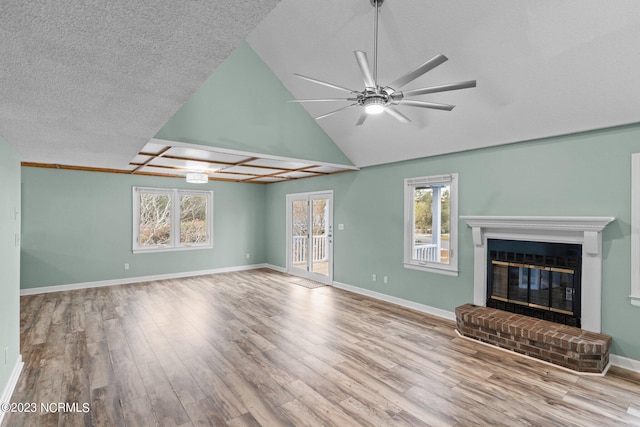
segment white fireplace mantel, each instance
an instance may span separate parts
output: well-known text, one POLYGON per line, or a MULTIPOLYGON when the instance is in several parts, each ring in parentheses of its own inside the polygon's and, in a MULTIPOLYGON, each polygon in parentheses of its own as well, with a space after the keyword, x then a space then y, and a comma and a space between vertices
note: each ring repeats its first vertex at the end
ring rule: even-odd
POLYGON ((582 274, 581 323, 583 329, 599 333, 601 329, 602 252, 602 230, 616 218, 612 217, 516 216, 461 216, 472 229, 474 249, 474 304, 484 306, 486 302, 487 288, 487 239, 494 239, 566 243, 574 243, 581 244, 583 249, 582 260, 582 274))

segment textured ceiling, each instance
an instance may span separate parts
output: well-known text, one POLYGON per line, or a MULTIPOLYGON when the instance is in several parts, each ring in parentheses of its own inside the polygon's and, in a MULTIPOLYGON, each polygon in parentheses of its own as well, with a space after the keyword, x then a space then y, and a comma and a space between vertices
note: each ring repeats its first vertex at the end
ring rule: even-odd
MULTIPOLYGON (((365 50, 372 58, 374 10, 369 0, 219 0, 215 1, 123 0, 79 2, 0 0, 0 136, 19 150, 24 161, 123 169, 245 37, 258 54, 296 98, 333 97, 343 93, 292 77, 295 72, 359 90, 364 86, 352 50, 365 50)), ((385 0, 380 19, 379 82, 385 84, 437 54, 445 54, 450 60, 409 85, 405 89, 476 79, 478 88, 420 96, 420 99, 457 105, 453 112, 398 107, 413 123, 403 124, 386 115, 369 118, 362 127, 354 127, 359 111, 345 111, 317 122, 357 167, 639 122, 640 2, 636 0, 539 0, 385 0)), ((304 105, 314 117, 345 104, 304 105)))
MULTIPOLYGON (((476 79, 478 88, 415 97, 423 100, 457 105, 451 112, 398 106, 399 110, 413 122, 405 125, 385 114, 368 118, 362 126, 354 127, 361 113, 356 107, 317 121, 356 166, 364 166, 619 125, 640 122, 638 71, 640 67, 640 1, 566 0, 561 1, 505 0, 386 0, 381 7, 378 80, 383 86, 439 53, 446 55, 450 60, 404 87, 410 89, 476 79)), ((344 92, 296 78, 292 73, 298 73, 361 91, 364 85, 352 51, 365 50, 372 62, 374 9, 368 0, 329 0, 321 2, 285 0, 248 37, 249 43, 297 99, 344 97, 344 92)), ((314 117, 348 104, 348 102, 303 104, 314 117)))
POLYGON ((112 168, 123 168, 261 20, 275 7, 279 0, 222 0, 210 1, 140 0, 41 1, 1 0, 0 8, 0 136, 18 149, 24 161, 112 168))

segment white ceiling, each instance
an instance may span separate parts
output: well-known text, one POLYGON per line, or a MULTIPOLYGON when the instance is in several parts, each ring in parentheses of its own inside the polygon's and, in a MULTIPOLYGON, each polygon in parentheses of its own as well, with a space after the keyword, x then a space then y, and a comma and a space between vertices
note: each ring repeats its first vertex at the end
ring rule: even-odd
MULTIPOLYGON (((0 135, 21 152, 24 161, 123 169, 200 85, 245 37, 296 98, 335 97, 344 93, 292 77, 295 72, 360 90, 363 85, 352 50, 365 50, 372 59, 374 9, 368 0, 248 0, 187 1, 165 0, 58 2, 3 0, 0 4, 0 135)), ((361 113, 349 110, 318 121, 320 125, 358 167, 611 126, 640 122, 638 71, 640 67, 640 2, 636 0, 482 0, 385 0, 380 15, 379 82, 386 83, 441 52, 450 60, 404 88, 408 89, 474 79, 478 80, 478 88, 420 96, 421 100, 457 104, 453 112, 397 107, 414 122, 405 125, 386 115, 369 118, 362 127, 353 126, 361 113)), ((344 104, 304 105, 314 117, 344 104)))
MULTIPOLYGON (((441 52, 450 60, 404 87, 409 89, 475 79, 478 88, 420 96, 416 99, 457 105, 452 112, 397 106, 413 123, 404 125, 386 114, 371 117, 360 127, 354 126, 361 113, 356 107, 317 121, 356 166, 365 166, 612 126, 640 122, 640 81, 640 2, 636 0, 561 0, 385 0, 381 8, 378 67, 378 82, 384 85, 441 52)), ((293 77, 294 72, 358 90, 365 87, 352 51, 365 50, 372 63, 374 9, 368 0, 338 0, 312 1, 284 0, 248 37, 249 43, 297 99, 343 97, 346 93, 293 77)), ((343 103, 303 104, 314 117, 349 104, 343 103)))

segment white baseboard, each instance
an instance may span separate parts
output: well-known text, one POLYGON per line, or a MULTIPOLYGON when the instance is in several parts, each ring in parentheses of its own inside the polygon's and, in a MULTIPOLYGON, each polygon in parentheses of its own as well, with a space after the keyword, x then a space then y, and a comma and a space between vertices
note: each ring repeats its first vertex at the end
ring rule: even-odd
MULTIPOLYGON (((147 276, 143 276, 119 279, 42 287, 25 289, 20 290, 20 296, 99 287, 110 286, 161 280, 191 277, 203 275, 250 270, 262 268, 268 268, 285 274, 287 269, 272 264, 264 263, 250 265, 238 266, 196 271, 147 276)), ((426 305, 336 281, 332 281, 332 286, 338 288, 422 312, 449 320, 456 321, 455 313, 426 305)), ((610 354, 610 364, 621 368, 640 373, 640 361, 612 354, 610 354)), ((18 377, 23 365, 20 365, 17 375, 18 377)), ((2 414, 0 411, 0 423, 2 414)))
POLYGON ((639 373, 640 373, 640 360, 631 359, 629 358, 613 354, 610 354, 610 363, 615 366, 639 373))
POLYGON ((400 298, 377 292, 347 284, 335 281, 334 281, 332 286, 359 294, 412 309, 428 314, 455 321, 455 313, 437 308, 418 303, 400 298))
MULTIPOLYGON (((359 294, 398 305, 450 320, 455 321, 455 313, 403 299, 343 283, 334 281, 332 286, 359 294)), ((632 359, 610 353, 610 361, 609 365, 615 366, 639 373, 640 373, 640 360, 632 359)))
MULTIPOLYGON (((5 403, 9 403, 13 394, 24 365, 21 355, 19 354, 11 374, 7 383, 0 397, 0 404, 5 403)), ((6 412, 0 410, 0 426, 2 423, 3 419, 6 412)))
POLYGON ((56 292, 91 288, 120 285, 145 282, 160 280, 174 279, 221 273, 251 270, 261 268, 276 268, 266 264, 254 264, 252 265, 247 265, 196 271, 134 277, 118 279, 89 282, 61 285, 39 287, 35 288, 21 289, 20 294, 21 296, 56 292))
POLYGON ((287 272, 286 268, 270 264, 264 264, 264 268, 268 268, 281 273, 287 273, 287 272))

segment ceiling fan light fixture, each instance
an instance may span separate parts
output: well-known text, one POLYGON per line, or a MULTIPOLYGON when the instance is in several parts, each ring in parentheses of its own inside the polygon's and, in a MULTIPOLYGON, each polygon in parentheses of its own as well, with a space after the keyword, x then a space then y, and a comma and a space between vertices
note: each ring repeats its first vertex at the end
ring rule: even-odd
POLYGON ((367 114, 374 115, 382 113, 384 110, 385 101, 381 98, 374 97, 365 99, 363 104, 365 107, 365 111, 367 114))
POLYGON ((316 120, 331 116, 343 110, 355 107, 365 109, 355 125, 360 127, 365 121, 367 116, 386 113, 402 123, 411 123, 410 119, 393 107, 400 105, 422 108, 451 111, 454 105, 408 99, 407 97, 476 87, 476 80, 413 89, 402 91, 403 87, 448 60, 446 56, 438 54, 385 86, 378 84, 378 60, 378 32, 379 10, 385 0, 370 0, 371 5, 375 8, 374 24, 373 66, 370 65, 366 52, 358 50, 354 51, 356 61, 359 66, 364 85, 364 90, 355 90, 324 81, 298 74, 294 75, 307 81, 349 93, 349 98, 330 98, 295 100, 291 102, 321 102, 344 101, 352 103, 324 114, 315 117, 316 120))
POLYGON ((207 183, 209 179, 208 175, 204 173, 187 173, 186 176, 186 183, 202 184, 207 183))

